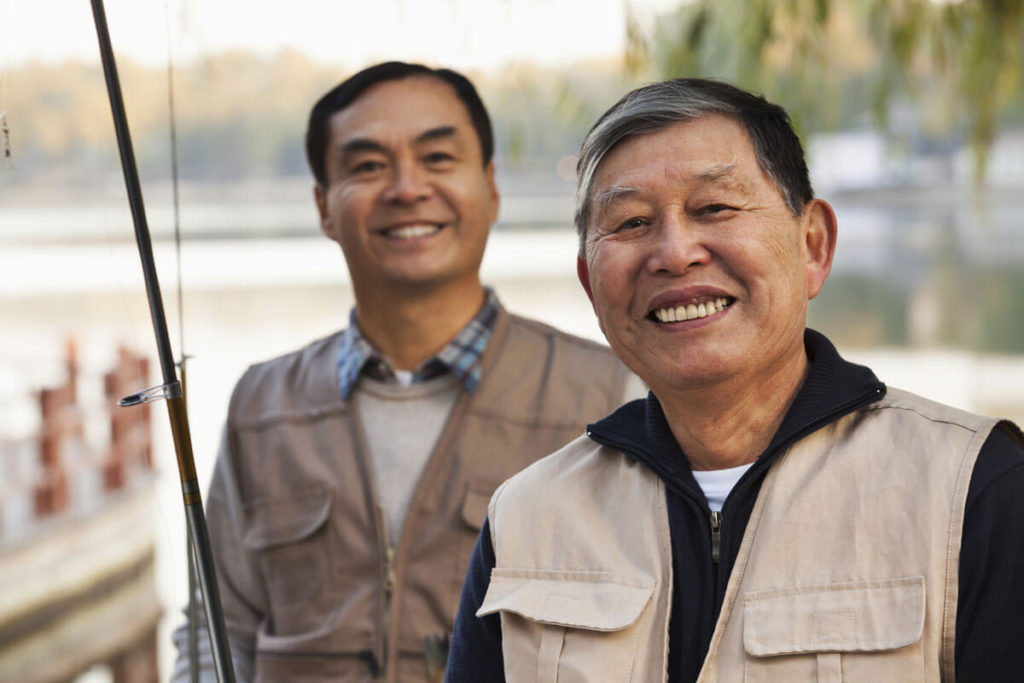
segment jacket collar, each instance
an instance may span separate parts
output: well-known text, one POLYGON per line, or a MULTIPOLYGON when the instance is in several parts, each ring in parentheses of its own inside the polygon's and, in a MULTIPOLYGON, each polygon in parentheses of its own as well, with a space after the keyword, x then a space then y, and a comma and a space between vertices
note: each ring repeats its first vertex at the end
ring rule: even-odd
MULTIPOLYGON (((825 336, 808 328, 803 339, 810 363, 808 375, 770 444, 751 471, 763 471, 785 448, 806 435, 856 409, 882 398, 886 388, 868 368, 845 361, 825 336)), ((594 441, 621 451, 648 466, 670 486, 680 490, 698 491, 685 455, 672 435, 658 399, 650 392, 647 398, 627 403, 605 418, 588 426, 587 433, 594 441)))

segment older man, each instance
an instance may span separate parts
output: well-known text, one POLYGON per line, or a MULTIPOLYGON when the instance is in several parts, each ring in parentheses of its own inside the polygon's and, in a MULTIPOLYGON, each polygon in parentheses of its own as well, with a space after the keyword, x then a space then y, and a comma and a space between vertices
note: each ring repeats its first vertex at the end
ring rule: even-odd
POLYGON ((588 434, 506 482, 495 494, 466 578, 448 671, 448 681, 939 681, 1010 681, 1024 672, 1024 458, 1020 431, 1013 424, 971 415, 883 385, 869 369, 843 361, 825 336, 805 328, 808 301, 819 293, 831 269, 837 230, 832 208, 813 195, 801 147, 783 109, 725 83, 680 78, 640 88, 619 101, 595 124, 581 147, 576 221, 581 240, 578 274, 612 348, 652 389, 647 401, 633 401, 588 428, 588 434))
MULTIPOLYGON (((502 480, 582 433, 585 424, 612 409, 639 385, 608 349, 506 312, 480 279, 479 268, 498 205, 490 119, 471 82, 452 70, 389 61, 363 70, 325 94, 311 111, 306 145, 323 232, 340 246, 349 268, 356 303, 347 328, 296 351, 250 368, 236 386, 208 498, 208 517, 233 658, 240 681, 423 681, 440 679, 466 566, 493 490, 502 480)), ((184 629, 178 630, 178 680, 184 680, 187 648, 184 629)))

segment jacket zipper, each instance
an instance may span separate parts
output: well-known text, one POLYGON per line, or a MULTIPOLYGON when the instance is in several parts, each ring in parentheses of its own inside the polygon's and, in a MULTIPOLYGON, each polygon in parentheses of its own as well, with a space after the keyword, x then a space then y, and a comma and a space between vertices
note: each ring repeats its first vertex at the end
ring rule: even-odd
POLYGON ((720 559, 721 532, 722 522, 722 512, 717 510, 711 512, 710 518, 711 536, 711 554, 712 562, 717 565, 720 559))

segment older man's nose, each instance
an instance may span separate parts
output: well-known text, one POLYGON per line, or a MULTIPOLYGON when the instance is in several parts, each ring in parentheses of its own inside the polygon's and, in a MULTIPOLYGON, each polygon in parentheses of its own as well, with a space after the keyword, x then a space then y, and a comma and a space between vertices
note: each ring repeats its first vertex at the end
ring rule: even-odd
POLYGON ((659 222, 654 232, 648 264, 648 269, 652 272, 661 272, 673 274, 682 273, 690 267, 707 263, 712 259, 712 254, 705 242, 705 232, 702 226, 696 225, 682 216, 673 214, 663 217, 659 222))

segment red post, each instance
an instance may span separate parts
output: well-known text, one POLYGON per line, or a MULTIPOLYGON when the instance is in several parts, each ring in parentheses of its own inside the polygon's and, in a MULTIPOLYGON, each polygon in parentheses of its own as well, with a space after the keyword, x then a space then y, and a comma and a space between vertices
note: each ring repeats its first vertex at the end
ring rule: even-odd
POLYGON ((41 426, 38 439, 42 477, 35 490, 35 515, 41 517, 56 514, 66 509, 68 505, 68 484, 67 475, 61 458, 63 446, 69 436, 81 437, 84 432, 81 414, 77 405, 77 349, 73 340, 68 340, 66 348, 66 361, 67 377, 63 385, 55 388, 40 390, 38 395, 41 420, 41 426))

